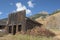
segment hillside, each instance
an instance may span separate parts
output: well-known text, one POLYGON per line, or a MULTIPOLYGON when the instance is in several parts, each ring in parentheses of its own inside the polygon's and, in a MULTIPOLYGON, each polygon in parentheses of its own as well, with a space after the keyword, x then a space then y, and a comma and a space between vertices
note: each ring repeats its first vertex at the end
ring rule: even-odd
POLYGON ((59 19, 60 15, 60 12, 57 13, 46 18, 45 21, 47 21, 47 22, 46 26, 58 29, 60 29, 60 17, 59 19))
POLYGON ((55 13, 53 14, 48 17, 47 17, 43 20, 42 20, 39 18, 38 18, 35 20, 41 23, 43 23, 43 26, 48 29, 55 33, 56 35, 60 35, 60 17, 59 19, 60 15, 60 11, 55 11, 57 12, 53 12, 55 13))
POLYGON ((0 19, 0 22, 2 20, 3 21, 7 21, 8 18, 3 18, 5 19, 0 19))
POLYGON ((2 19, 0 19, 0 25, 3 25, 1 24, 5 25, 8 19, 6 18, 2 19))
POLYGON ((50 15, 46 12, 42 11, 43 12, 40 12, 32 16, 29 17, 34 20, 35 20, 35 19, 40 17, 45 18, 46 18, 46 16, 50 15))
POLYGON ((30 16, 30 18, 34 20, 38 18, 42 17, 43 19, 49 16, 56 14, 60 12, 60 10, 55 10, 55 11, 49 14, 47 14, 49 13, 44 11, 34 14, 36 15, 30 16))

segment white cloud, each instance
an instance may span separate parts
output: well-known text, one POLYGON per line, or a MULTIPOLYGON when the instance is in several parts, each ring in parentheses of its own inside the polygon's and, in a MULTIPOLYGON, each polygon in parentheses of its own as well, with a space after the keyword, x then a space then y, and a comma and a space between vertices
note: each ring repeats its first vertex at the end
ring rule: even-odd
POLYGON ((27 3, 29 7, 34 7, 34 3, 31 2, 33 1, 28 1, 27 3))
POLYGON ((30 14, 31 16, 31 10, 27 9, 26 10, 26 14, 30 14))
POLYGON ((19 11, 26 10, 26 14, 31 14, 31 10, 26 8, 27 7, 23 5, 19 2, 20 3, 16 3, 16 7, 17 7, 16 11, 19 11))
POLYGON ((2 13, 3 12, 0 12, 0 16, 2 13))
POLYGON ((16 11, 26 10, 25 9, 27 8, 25 6, 20 3, 16 3, 16 7, 17 7, 16 11))

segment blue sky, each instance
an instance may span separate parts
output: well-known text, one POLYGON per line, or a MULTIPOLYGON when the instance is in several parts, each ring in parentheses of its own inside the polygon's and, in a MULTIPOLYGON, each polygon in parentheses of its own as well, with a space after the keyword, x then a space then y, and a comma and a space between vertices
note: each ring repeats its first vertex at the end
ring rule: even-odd
POLYGON ((40 12, 43 11, 47 11, 45 12, 51 13, 55 10, 60 9, 60 0, 0 0, 0 19, 8 17, 8 14, 12 12, 20 11, 26 9, 26 16, 30 16, 40 12))

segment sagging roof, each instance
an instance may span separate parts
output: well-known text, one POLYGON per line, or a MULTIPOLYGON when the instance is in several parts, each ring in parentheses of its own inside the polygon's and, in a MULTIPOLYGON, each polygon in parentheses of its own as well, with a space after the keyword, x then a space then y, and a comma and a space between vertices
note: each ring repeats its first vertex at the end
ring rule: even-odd
POLYGON ((42 25, 42 24, 38 22, 27 17, 26 16, 26 21, 30 20, 31 21, 37 24, 42 25))
MULTIPOLYGON (((8 20, 8 18, 5 18, 0 20, 0 25, 6 25, 8 20)), ((25 19, 27 20, 25 21, 29 20, 35 23, 39 24, 41 23, 38 23, 38 22, 27 17, 25 19)))

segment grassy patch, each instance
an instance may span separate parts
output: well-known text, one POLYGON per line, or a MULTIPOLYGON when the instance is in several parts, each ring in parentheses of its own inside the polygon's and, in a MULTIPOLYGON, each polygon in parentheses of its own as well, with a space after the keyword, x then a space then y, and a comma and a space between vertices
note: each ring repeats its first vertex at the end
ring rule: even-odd
POLYGON ((25 35, 20 34, 16 35, 9 35, 2 38, 3 39, 0 38, 2 40, 52 40, 52 37, 47 37, 41 36, 37 36, 25 35))

